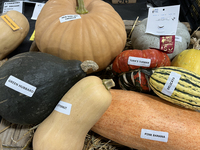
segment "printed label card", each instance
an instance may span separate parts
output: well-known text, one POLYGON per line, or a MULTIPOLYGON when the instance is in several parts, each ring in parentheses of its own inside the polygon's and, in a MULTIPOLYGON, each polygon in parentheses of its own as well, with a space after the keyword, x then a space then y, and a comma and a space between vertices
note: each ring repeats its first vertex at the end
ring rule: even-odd
POLYGON ((180 5, 172 5, 174 6, 158 7, 150 7, 148 13, 148 19, 146 28, 146 32, 144 33, 149 33, 155 35, 176 35, 177 26, 178 26, 179 17, 180 5))
POLYGON ((4 2, 3 11, 3 13, 5 13, 11 10, 15 10, 21 13, 22 13, 23 3, 23 1, 15 1, 13 2, 4 2))

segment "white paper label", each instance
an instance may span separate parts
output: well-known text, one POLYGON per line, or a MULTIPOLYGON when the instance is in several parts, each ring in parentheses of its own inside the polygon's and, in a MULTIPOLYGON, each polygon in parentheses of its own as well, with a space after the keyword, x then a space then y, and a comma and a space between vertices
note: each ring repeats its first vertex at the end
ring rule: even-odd
POLYGON ((34 9, 31 19, 33 20, 37 20, 38 16, 40 13, 42 9, 45 4, 46 3, 36 3, 34 9))
POLYGON ((65 15, 59 18, 59 19, 61 23, 74 20, 79 19, 81 19, 81 16, 79 15, 65 15))
POLYGON ((22 13, 23 3, 23 1, 17 1, 13 2, 4 2, 3 13, 5 13, 11 10, 15 10, 21 13, 22 13))
POLYGON ((14 90, 23 94, 27 96, 32 97, 36 89, 37 88, 33 86, 15 77, 11 75, 10 75, 5 84, 5 86, 6 86, 14 90))
POLYGON ((68 115, 70 115, 72 104, 62 101, 60 101, 55 108, 55 110, 61 113, 68 115))
POLYGON ((178 83, 181 76, 181 75, 175 72, 171 72, 167 80, 167 81, 164 86, 161 92, 165 94, 166 95, 171 96, 178 83))
POLYGON ((128 64, 130 65, 141 66, 145 67, 149 67, 151 63, 151 59, 142 58, 129 56, 128 60, 128 64))
POLYGON ((148 15, 148 17, 146 29, 146 33, 149 33, 155 35, 176 35, 177 28, 178 24, 179 16, 180 5, 176 5, 172 6, 160 7, 149 8, 148 15))
POLYGON ((163 142, 167 142, 168 140, 168 132, 157 131, 153 130, 143 129, 141 131, 141 138, 152 140, 163 142))
POLYGON ((180 36, 175 36, 175 41, 182 42, 182 37, 180 36))

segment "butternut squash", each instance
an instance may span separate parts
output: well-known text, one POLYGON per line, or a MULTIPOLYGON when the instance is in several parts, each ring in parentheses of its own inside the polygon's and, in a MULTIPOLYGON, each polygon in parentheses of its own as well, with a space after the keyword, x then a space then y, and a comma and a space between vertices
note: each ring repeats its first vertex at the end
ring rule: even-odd
POLYGON ((102 80, 96 76, 89 76, 82 79, 73 86, 64 96, 58 104, 53 112, 40 124, 35 133, 33 139, 33 149, 36 150, 82 150, 85 138, 87 133, 103 114, 109 106, 111 102, 112 98, 110 92, 106 88, 112 87, 114 84, 113 80, 111 79, 104 83, 104 85, 102 84, 102 80), (66 112, 68 114, 63 114, 66 112), (110 86, 103 86, 108 85, 110 86))
POLYGON ((107 138, 126 146, 140 150, 199 150, 200 148, 200 113, 198 112, 183 108, 165 101, 160 98, 155 96, 137 92, 113 89, 110 91, 112 96, 112 100, 111 104, 107 110, 97 123, 92 127, 92 131, 93 131, 107 138), (157 141, 159 140, 166 140, 164 141, 157 141), (147 130, 142 133, 142 131, 147 130), (149 138, 144 138, 144 136, 149 138))

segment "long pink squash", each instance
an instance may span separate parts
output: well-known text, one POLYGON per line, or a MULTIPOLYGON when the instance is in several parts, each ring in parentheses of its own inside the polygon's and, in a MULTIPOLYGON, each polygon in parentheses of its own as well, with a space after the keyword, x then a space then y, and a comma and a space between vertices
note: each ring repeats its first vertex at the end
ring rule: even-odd
POLYGON ((104 114, 97 123, 93 126, 92 130, 97 133, 120 144, 140 150, 200 150, 200 113, 177 106, 167 102, 155 96, 137 92, 113 89, 114 90, 110 90, 112 95, 112 102, 110 106, 104 114), (163 133, 168 134, 168 139, 166 134, 165 137, 159 136, 161 137, 157 139, 165 139, 165 141, 152 140, 153 135, 148 134, 144 137, 149 137, 150 139, 141 138, 141 132, 142 128, 144 130, 149 129, 151 134, 155 130, 157 135, 163 133))

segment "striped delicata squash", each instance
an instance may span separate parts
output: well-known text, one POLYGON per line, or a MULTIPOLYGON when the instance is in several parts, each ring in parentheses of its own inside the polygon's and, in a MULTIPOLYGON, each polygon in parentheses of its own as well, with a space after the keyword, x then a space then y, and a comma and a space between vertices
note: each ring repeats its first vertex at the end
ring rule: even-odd
POLYGON ((186 69, 180 67, 170 66, 164 66, 166 67, 161 67, 157 68, 151 76, 149 81, 151 89, 160 97, 168 101, 186 108, 194 110, 200 112, 200 75, 186 69))

